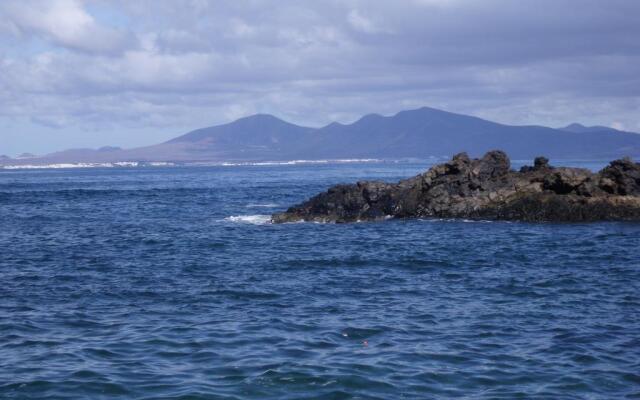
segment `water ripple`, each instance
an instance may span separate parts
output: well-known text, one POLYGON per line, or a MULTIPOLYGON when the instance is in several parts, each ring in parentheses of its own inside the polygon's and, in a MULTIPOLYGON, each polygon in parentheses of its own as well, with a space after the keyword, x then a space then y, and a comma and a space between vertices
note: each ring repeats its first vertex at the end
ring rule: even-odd
POLYGON ((311 399, 466 398, 511 399, 640 398, 640 255, 640 225, 620 223, 582 224, 538 224, 436 220, 345 225, 325 224, 268 225, 268 213, 297 202, 333 183, 366 179, 396 180, 424 169, 422 165, 373 164, 369 166, 329 165, 278 167, 173 168, 133 171, 29 171, 0 175, 0 398, 13 399, 311 399))

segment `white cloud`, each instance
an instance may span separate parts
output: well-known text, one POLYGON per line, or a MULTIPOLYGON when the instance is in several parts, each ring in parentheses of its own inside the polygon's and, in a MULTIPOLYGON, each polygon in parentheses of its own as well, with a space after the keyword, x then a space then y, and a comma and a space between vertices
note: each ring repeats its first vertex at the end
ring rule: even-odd
POLYGON ((25 36, 38 35, 56 45, 78 50, 95 53, 109 53, 116 52, 130 45, 127 41, 131 39, 128 35, 115 29, 99 25, 96 21, 84 8, 79 0, 34 0, 30 1, 10 0, 4 0, 0 6, 0 11, 11 23, 14 28, 25 36))
POLYGON ((389 29, 384 27, 379 23, 368 17, 364 15, 357 9, 353 9, 348 13, 347 20, 352 27, 356 30, 365 33, 369 34, 380 33, 392 33, 389 29))
POLYGON ((248 37, 253 35, 256 31, 254 28, 242 20, 237 18, 233 18, 230 22, 230 29, 227 34, 234 37, 248 37))
POLYGON ((349 12, 348 17, 348 21, 354 29, 367 33, 373 33, 377 31, 372 21, 360 14, 358 10, 354 9, 349 12))
POLYGON ((611 127, 614 129, 623 131, 625 130, 625 126, 623 123, 616 121, 611 124, 611 127))

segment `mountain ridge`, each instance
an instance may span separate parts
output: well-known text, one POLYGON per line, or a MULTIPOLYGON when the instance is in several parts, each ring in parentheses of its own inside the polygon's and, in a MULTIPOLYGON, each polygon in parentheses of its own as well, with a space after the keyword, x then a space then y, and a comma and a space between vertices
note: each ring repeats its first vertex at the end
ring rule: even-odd
POLYGON ((555 159, 581 158, 586 159, 599 159, 640 156, 640 135, 599 126, 589 127, 576 123, 557 129, 536 125, 507 125, 468 115, 455 113, 428 107, 422 107, 417 109, 400 111, 393 115, 368 114, 349 124, 334 122, 319 128, 307 127, 291 123, 269 114, 255 114, 224 124, 196 129, 159 144, 129 149, 106 146, 99 149, 72 149, 28 159, 0 159, 1 164, 39 164, 93 162, 180 162, 275 161, 300 159, 315 160, 319 159, 368 158, 394 159, 411 158, 446 157, 464 151, 476 156, 494 149, 503 149, 516 158, 527 159, 544 153, 555 159))

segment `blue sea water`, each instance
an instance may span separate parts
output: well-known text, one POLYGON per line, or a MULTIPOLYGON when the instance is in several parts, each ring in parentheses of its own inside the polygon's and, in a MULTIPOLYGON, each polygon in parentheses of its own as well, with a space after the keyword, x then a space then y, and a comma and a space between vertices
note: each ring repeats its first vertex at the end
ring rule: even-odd
POLYGON ((396 180, 414 175, 427 167, 420 163, 359 163, 352 164, 0 171, 0 399, 244 399, 609 399, 640 398, 640 223, 554 224, 420 220, 349 224, 267 224, 267 216, 337 183, 368 179, 396 180))

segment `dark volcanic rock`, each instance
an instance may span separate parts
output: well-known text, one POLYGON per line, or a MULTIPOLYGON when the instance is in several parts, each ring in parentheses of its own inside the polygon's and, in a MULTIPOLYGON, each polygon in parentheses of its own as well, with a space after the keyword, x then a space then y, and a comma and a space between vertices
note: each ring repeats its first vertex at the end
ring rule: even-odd
POLYGON ((350 185, 337 185, 299 205, 292 207, 285 212, 273 215, 272 220, 276 223, 299 221, 338 222, 350 222, 391 218, 455 218, 542 221, 568 221, 629 220, 640 221, 640 165, 628 159, 616 160, 597 174, 582 168, 551 167, 547 158, 537 157, 533 166, 524 167, 518 172, 511 170, 509 157, 502 151, 491 151, 480 159, 470 159, 466 153, 461 153, 453 157, 451 161, 433 167, 426 172, 415 177, 393 184, 381 182, 360 182, 350 185))
POLYGON ((640 164, 632 162, 630 159, 623 159, 614 161, 600 172, 599 177, 598 186, 607 193, 619 195, 623 195, 640 196, 640 164))

